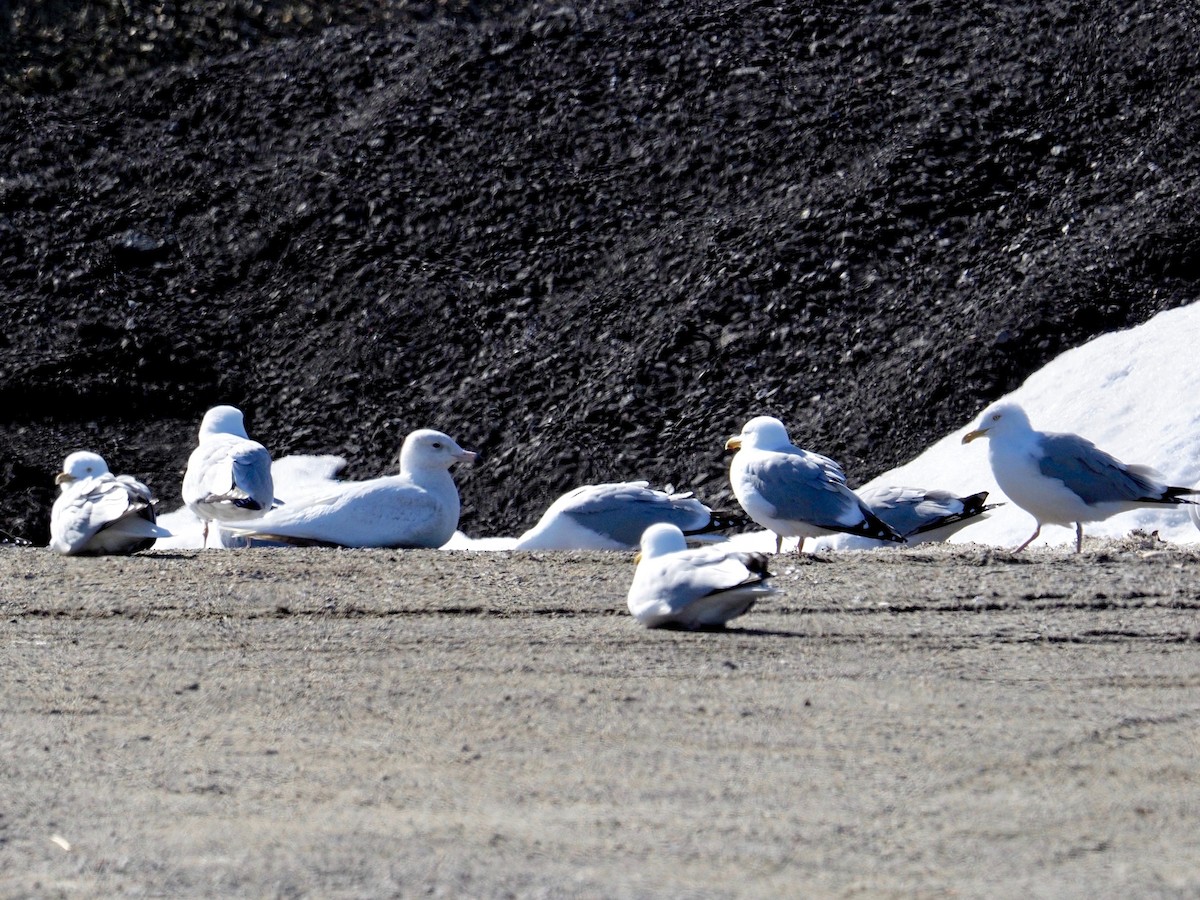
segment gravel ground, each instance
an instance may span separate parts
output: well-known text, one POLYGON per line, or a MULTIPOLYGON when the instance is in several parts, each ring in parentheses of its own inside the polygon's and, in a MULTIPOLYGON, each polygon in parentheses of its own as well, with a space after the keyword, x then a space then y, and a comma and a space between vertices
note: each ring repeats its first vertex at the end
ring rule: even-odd
POLYGON ((1200 892, 1200 740, 1200 588, 1195 575, 1200 553, 1137 537, 1121 543, 1091 542, 1082 556, 1047 550, 1020 556, 969 545, 775 560, 779 593, 722 634, 655 633, 638 627, 623 608, 632 562, 629 555, 291 550, 149 553, 126 559, 63 559, 37 548, 0 550, 5 673, 0 735, 0 894, 7 896, 650 896, 1193 896, 1200 892))

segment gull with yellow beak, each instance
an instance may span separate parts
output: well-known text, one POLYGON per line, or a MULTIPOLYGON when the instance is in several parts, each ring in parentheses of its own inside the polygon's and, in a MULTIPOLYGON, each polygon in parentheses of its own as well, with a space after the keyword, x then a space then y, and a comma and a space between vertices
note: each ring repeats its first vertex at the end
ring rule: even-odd
POLYGON ((730 483, 736 497, 747 515, 759 525, 775 533, 777 554, 781 550, 783 536, 798 537, 797 553, 801 552, 806 538, 840 532, 902 544, 904 538, 874 514, 847 485, 845 475, 839 464, 827 457, 798 448, 791 443, 783 423, 774 417, 758 416, 747 422, 740 434, 729 439, 724 447, 737 451, 730 463, 730 483))
POLYGON ((688 548, 684 534, 677 526, 669 523, 656 523, 647 528, 641 538, 636 570, 627 597, 627 605, 634 617, 648 628, 675 628, 693 630, 722 629, 728 621, 745 613, 759 599, 775 591, 766 581, 770 577, 763 554, 734 551, 718 545, 688 548))
POLYGON ((69 455, 55 481, 60 487, 60 493, 52 508, 50 527, 50 549, 65 555, 106 554, 128 554, 151 547, 158 537, 171 537, 171 533, 157 524, 152 496, 146 485, 127 475, 113 475, 102 457, 92 452, 80 451, 69 455))
POLYGON ((1195 488, 1168 486, 1147 466, 1127 465, 1075 433, 1046 433, 1034 430, 1025 411, 1016 403, 1002 402, 984 411, 978 428, 963 436, 964 445, 980 437, 989 438, 989 462, 998 485, 1013 503, 1033 515, 1037 524, 1032 536, 1013 551, 1020 552, 1039 536, 1042 525, 1076 526, 1076 552, 1081 552, 1084 522, 1102 520, 1121 512, 1145 506, 1195 504, 1181 496, 1198 493, 1195 488))

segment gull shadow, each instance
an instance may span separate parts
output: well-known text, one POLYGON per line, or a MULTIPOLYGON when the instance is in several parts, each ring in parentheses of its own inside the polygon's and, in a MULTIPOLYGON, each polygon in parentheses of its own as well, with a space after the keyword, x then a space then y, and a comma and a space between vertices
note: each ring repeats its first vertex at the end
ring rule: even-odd
POLYGON ((765 637, 808 638, 813 636, 809 633, 774 629, 749 628, 720 626, 708 626, 697 628, 689 628, 679 625, 660 626, 657 630, 686 634, 719 635, 765 637))

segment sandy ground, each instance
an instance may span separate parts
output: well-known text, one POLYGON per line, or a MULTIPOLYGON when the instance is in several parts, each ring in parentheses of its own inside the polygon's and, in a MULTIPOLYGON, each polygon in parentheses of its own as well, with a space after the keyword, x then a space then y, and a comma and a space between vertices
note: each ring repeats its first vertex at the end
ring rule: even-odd
POLYGON ((1200 553, 1141 540, 1017 556, 981 548, 890 551, 776 561, 778 597, 739 620, 745 627, 714 635, 644 631, 624 611, 630 555, 267 550, 152 553, 128 559, 61 559, 40 548, 1 550, 4 691, 0 697, 0 896, 29 896, 916 896, 1195 896, 1200 893, 1200 553))

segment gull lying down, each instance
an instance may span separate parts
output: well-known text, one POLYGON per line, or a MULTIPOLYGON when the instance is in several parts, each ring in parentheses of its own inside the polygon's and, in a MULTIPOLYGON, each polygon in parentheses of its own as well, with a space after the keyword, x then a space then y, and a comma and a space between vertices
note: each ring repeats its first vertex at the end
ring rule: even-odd
POLYGON ((128 475, 112 475, 104 459, 96 453, 81 451, 66 456, 62 470, 55 479, 61 490, 52 507, 50 527, 50 549, 65 555, 106 554, 128 554, 150 548, 158 538, 170 537, 171 533, 156 523, 155 502, 147 485, 128 475))
POLYGON ((473 461, 477 454, 463 449, 445 433, 424 428, 408 434, 401 448, 399 474, 361 481, 333 481, 332 476, 345 463, 338 456, 305 457, 291 468, 280 468, 285 475, 284 505, 253 521, 225 527, 228 532, 251 539, 306 546, 405 548, 437 548, 448 542, 457 527, 460 511, 460 496, 449 470, 456 463, 473 461))
POLYGON ((651 525, 662 522, 675 525, 687 536, 707 535, 745 523, 745 519, 739 515, 713 511, 689 493, 676 493, 651 489, 646 480, 581 486, 559 497, 545 512, 536 525, 517 538, 514 550, 632 550, 638 546, 643 532, 651 525))
POLYGON ((721 628, 729 621, 747 612, 758 599, 775 592, 767 582, 766 555, 737 551, 718 545, 689 548, 681 530, 675 524, 659 523, 650 526, 641 538, 641 550, 627 598, 628 609, 639 622, 649 628, 670 627, 691 630, 721 628))

